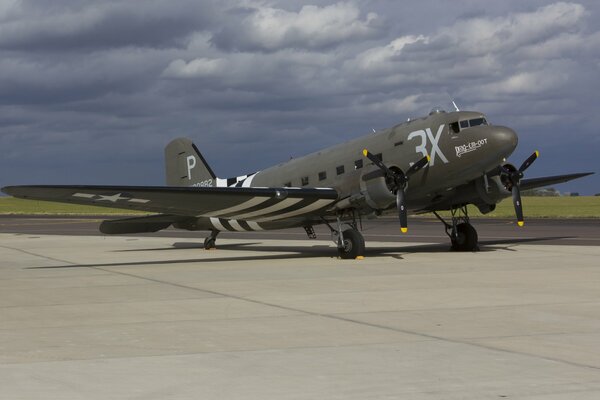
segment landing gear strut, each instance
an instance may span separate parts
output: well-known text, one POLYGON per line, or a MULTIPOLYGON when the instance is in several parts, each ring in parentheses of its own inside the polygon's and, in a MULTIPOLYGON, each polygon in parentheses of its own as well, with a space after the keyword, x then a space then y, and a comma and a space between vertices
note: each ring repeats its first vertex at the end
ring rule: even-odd
POLYGON ((328 222, 324 220, 325 224, 330 228, 333 242, 337 245, 339 257, 343 259, 356 259, 364 257, 365 243, 363 236, 359 231, 356 219, 356 213, 352 210, 352 222, 343 224, 341 221, 342 214, 337 215, 337 227, 335 228, 331 226, 328 222), (349 227, 343 230, 342 225, 348 225, 349 227))
POLYGON ((216 230, 212 230, 210 235, 206 238, 204 242, 204 246, 205 250, 211 250, 216 248, 216 237, 217 237, 219 233, 220 232, 216 230))
POLYGON ((467 207, 466 205, 464 206, 456 207, 451 209, 452 220, 451 224, 447 223, 436 211, 432 213, 444 224, 446 234, 450 237, 451 243, 451 249, 455 251, 479 251, 477 230, 470 224, 467 207))

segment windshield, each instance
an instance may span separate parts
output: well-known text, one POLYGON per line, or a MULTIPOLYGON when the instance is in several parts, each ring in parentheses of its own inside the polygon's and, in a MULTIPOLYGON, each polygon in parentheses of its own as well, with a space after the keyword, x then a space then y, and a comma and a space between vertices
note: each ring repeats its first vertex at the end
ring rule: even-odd
POLYGON ((480 118, 476 118, 468 120, 462 120, 459 122, 451 124, 452 125, 452 129, 454 133, 458 133, 460 129, 461 130, 468 129, 466 128, 473 127, 483 125, 488 125, 488 124, 487 120, 483 117, 478 117, 480 118))

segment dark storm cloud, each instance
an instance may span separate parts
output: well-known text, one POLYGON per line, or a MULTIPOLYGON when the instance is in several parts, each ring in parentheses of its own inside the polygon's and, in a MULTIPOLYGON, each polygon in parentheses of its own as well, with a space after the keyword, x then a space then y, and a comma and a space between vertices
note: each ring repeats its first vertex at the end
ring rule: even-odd
POLYGON ((451 95, 462 108, 485 111, 494 122, 512 126, 522 134, 517 159, 542 143, 542 158, 536 164, 538 174, 591 169, 581 160, 589 160, 599 137, 591 118, 599 99, 594 85, 600 68, 599 6, 593 2, 506 1, 493 3, 470 0, 447 2, 424 0, 407 8, 405 2, 389 1, 254 1, 58 1, 51 2, 0 0, 0 185, 22 183, 91 183, 162 184, 162 147, 176 136, 191 136, 221 176, 257 170, 289 158, 427 113, 435 105, 449 106, 451 95), (564 157, 571 165, 563 166, 556 158, 564 157))
POLYGON ((212 5, 191 0, 187 1, 169 2, 150 0, 139 2, 96 1, 92 2, 68 1, 58 1, 44 2, 29 0, 18 2, 6 12, 4 20, 0 26, 0 48, 4 49, 37 51, 84 50, 130 46, 164 47, 182 45, 182 38, 194 31, 202 30, 211 21, 213 10, 212 5))

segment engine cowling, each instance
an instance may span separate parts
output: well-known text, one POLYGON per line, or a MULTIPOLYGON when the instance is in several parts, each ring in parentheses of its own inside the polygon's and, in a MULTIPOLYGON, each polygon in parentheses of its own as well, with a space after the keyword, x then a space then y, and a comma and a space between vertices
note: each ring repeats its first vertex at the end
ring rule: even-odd
POLYGON ((385 209, 392 205, 396 200, 396 197, 392 191, 391 182, 388 182, 379 169, 375 167, 364 170, 366 171, 361 175, 360 184, 361 191, 365 196, 365 201, 369 207, 375 210, 380 210, 385 209))

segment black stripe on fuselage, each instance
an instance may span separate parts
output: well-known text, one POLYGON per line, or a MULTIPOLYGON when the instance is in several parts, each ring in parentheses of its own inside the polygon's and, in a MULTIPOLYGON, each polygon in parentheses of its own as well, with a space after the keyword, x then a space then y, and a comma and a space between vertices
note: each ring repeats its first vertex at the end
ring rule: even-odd
POLYGON ((253 230, 250 226, 246 221, 242 221, 238 220, 238 223, 244 230, 249 231, 253 231, 253 230))
POLYGON ((219 218, 219 221, 224 228, 229 231, 236 231, 231 225, 228 220, 219 218))

